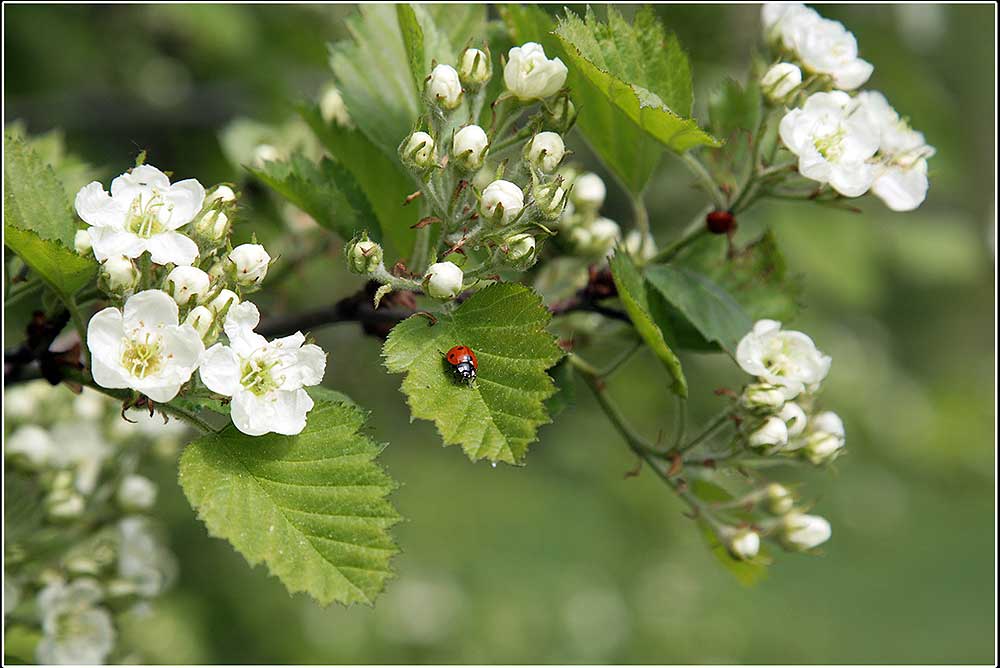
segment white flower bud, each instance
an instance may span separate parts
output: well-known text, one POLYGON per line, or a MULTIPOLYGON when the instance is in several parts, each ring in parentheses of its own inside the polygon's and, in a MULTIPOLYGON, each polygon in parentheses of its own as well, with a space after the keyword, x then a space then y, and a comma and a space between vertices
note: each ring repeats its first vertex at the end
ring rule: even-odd
POLYGON ((781 408, 785 402, 785 395, 781 388, 772 385, 767 383, 754 383, 746 386, 743 393, 740 398, 741 405, 749 410, 766 412, 768 413, 773 412, 781 408))
POLYGON ((215 314, 216 318, 223 316, 226 312, 234 306, 240 303, 239 296, 234 292, 227 289, 223 289, 207 304, 208 308, 215 314))
POLYGON ((793 494, 784 486, 778 483, 771 483, 766 487, 764 500, 765 506, 769 512, 775 515, 783 515, 791 511, 795 500, 793 494))
POLYGON ((809 433, 806 438, 804 449, 805 454, 809 461, 817 465, 831 461, 842 452, 846 441, 843 423, 837 414, 827 411, 814 416, 811 422, 809 433))
POLYGON ((525 156, 530 163, 543 172, 550 173, 555 171, 565 155, 565 147, 562 137, 554 132, 542 132, 535 135, 531 142, 526 147, 525 156))
POLYGON ((208 205, 216 201, 219 201, 224 203, 235 202, 237 198, 235 192, 228 186, 224 184, 220 184, 210 193, 205 197, 205 204, 208 205))
POLYGON ((345 254, 350 272, 361 274, 369 274, 375 271, 383 262, 383 250, 380 245, 368 239, 365 232, 358 240, 348 244, 345 248, 345 254))
POLYGON ((593 245, 597 254, 604 256, 610 253, 613 249, 615 245, 621 238, 621 228, 616 222, 604 217, 600 217, 592 222, 589 227, 593 240, 593 245))
POLYGON ((547 59, 542 45, 532 42, 510 49, 504 71, 504 81, 508 90, 516 97, 523 101, 546 98, 556 94, 564 84, 568 73, 567 68, 559 58, 547 59))
POLYGON ((219 241, 226 235, 229 229, 229 218, 225 212, 217 210, 208 210, 195 224, 195 232, 199 235, 211 241, 219 241))
POLYGON ((75 233, 74 240, 74 247, 77 253, 81 255, 89 255, 92 251, 92 241, 88 230, 79 230, 75 233))
POLYGON ((267 144, 261 144, 256 146, 253 152, 252 162, 257 168, 262 167, 268 162, 274 162, 280 160, 281 156, 279 152, 274 146, 267 144))
POLYGON ((754 558, 758 554, 760 546, 760 537, 755 531, 748 529, 741 529, 733 532, 727 539, 727 546, 729 551, 736 559, 743 560, 748 560, 754 558))
POLYGON ((657 247, 655 241, 652 236, 648 234, 644 237, 641 231, 637 229, 633 229, 626 234, 624 240, 624 245, 628 253, 635 259, 643 262, 652 259, 657 253, 657 247))
POLYGON ((210 276, 202 270, 192 266, 177 266, 167 275, 164 285, 164 291, 168 292, 180 306, 184 306, 193 300, 198 301, 207 294, 210 284, 210 276))
POLYGON ((200 337, 204 340, 211 330, 215 320, 215 314, 207 307, 203 305, 194 307, 188 314, 184 323, 193 327, 200 337))
POLYGON ((124 295, 132 292, 138 284, 140 279, 140 273, 130 258, 123 256, 112 256, 103 262, 100 269, 100 277, 108 292, 119 295, 124 295))
POLYGON ((486 132, 479 125, 469 125, 457 131, 454 136, 452 148, 453 161, 463 169, 467 171, 476 171, 482 167, 486 156, 489 142, 486 132))
POLYGON ((123 478, 117 491, 117 501, 122 508, 127 511, 141 511, 150 509, 155 502, 157 491, 156 485, 146 477, 139 475, 128 475, 123 478))
POLYGON ((266 276, 271 258, 262 245, 258 244, 242 244, 234 249, 229 253, 228 258, 235 268, 235 281, 241 285, 259 285, 266 276))
POLYGON ((575 106, 569 98, 569 96, 564 94, 557 97, 545 106, 545 113, 546 127, 551 127, 563 133, 567 132, 572 127, 576 120, 577 114, 575 106))
POLYGON ((507 225, 516 218, 524 207, 524 195, 520 188, 514 183, 504 180, 495 180, 486 187, 481 198, 481 211, 484 216, 498 226, 507 225))
POLYGON ((427 96, 445 110, 453 110, 461 104, 462 96, 462 87, 458 72, 451 66, 444 64, 439 64, 432 71, 426 83, 427 96))
POLYGON ((748 438, 748 443, 750 447, 766 447, 779 449, 785 446, 788 441, 788 432, 787 427, 784 421, 777 417, 772 416, 765 419, 763 423, 752 432, 748 438))
POLYGON ((771 67, 761 79, 761 87, 766 97, 773 103, 780 103, 786 100, 790 93, 802 83, 802 71, 794 64, 782 62, 771 67))
POLYGON ((571 197, 574 204, 577 208, 584 210, 595 211, 599 209, 604 202, 606 195, 606 187, 602 179, 597 175, 593 173, 586 173, 577 177, 574 182, 571 197))
POLYGON ((534 192, 535 202, 544 219, 551 221, 558 219, 562 214, 567 201, 567 197, 566 193, 560 185, 562 180, 557 178, 556 180, 539 186, 534 192))
POLYGON ((787 425, 789 439, 799 435, 805 430, 807 422, 807 417, 803 409, 796 402, 787 402, 776 415, 787 425))
POLYGON ((419 131, 413 133, 404 141, 399 150, 400 156, 404 164, 423 169, 427 169, 436 165, 437 161, 435 150, 435 143, 432 136, 425 132, 419 131))
POLYGON ((487 83, 492 76, 492 63, 488 53, 474 48, 468 48, 463 53, 460 60, 459 75, 462 84, 473 90, 487 83))
POLYGON ((823 517, 799 513, 790 513, 784 517, 781 528, 780 539, 787 548, 802 551, 810 550, 825 542, 831 537, 832 531, 829 522, 823 517))
POLYGON ((326 89, 322 95, 319 106, 321 116, 326 123, 332 123, 340 127, 350 128, 353 124, 348 111, 346 105, 340 92, 336 87, 331 86, 326 89))
POLYGON ((464 276, 463 271, 453 263, 445 261, 433 264, 428 269, 424 279, 424 291, 433 298, 443 300, 449 300, 454 298, 461 292, 464 276))
POLYGON ((533 264, 536 253, 536 239, 530 234, 522 233, 507 238, 504 242, 506 249, 506 260, 508 264, 515 268, 523 270, 529 267, 533 264))

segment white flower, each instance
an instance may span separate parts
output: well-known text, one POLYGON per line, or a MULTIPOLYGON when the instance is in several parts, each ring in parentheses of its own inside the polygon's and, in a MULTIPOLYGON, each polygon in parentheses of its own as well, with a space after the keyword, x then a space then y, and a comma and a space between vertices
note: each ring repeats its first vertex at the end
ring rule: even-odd
POLYGON ((452 148, 452 154, 456 162, 464 169, 468 171, 475 171, 482 167, 486 154, 489 142, 486 132, 479 125, 468 125, 457 131, 454 136, 452 148))
POLYGON ((126 517, 118 523, 119 537, 118 576, 131 583, 140 595, 148 597, 156 596, 169 587, 176 575, 176 562, 154 533, 148 521, 141 517, 126 517))
POLYGON ((438 64, 431 72, 426 85, 427 95, 440 106, 448 111, 454 109, 461 103, 462 95, 462 87, 458 73, 452 66, 444 64, 438 64))
POLYGON ((197 267, 189 266, 177 266, 166 277, 164 285, 165 291, 168 291, 180 306, 184 306, 193 300, 198 301, 209 291, 210 279, 207 273, 197 267))
POLYGON ((797 436, 805 430, 807 422, 807 418, 803 409, 796 402, 789 402, 784 404, 777 416, 786 424, 789 438, 797 436))
POLYGON ((821 16, 813 10, 800 3, 781 3, 773 2, 763 4, 761 12, 761 19, 765 34, 769 40, 781 42, 785 47, 790 49, 794 48, 794 41, 797 34, 811 25, 823 20, 821 16))
POLYGON ((233 249, 227 257, 233 264, 236 274, 235 281, 241 285, 256 285, 262 282, 267 273, 271 258, 262 245, 258 244, 243 244, 233 249))
POLYGON ((844 90, 852 90, 864 84, 870 77, 873 71, 873 65, 858 57, 857 39, 840 22, 826 19, 812 20, 799 15, 781 29, 807 71, 829 75, 837 88, 844 90))
POLYGON ((914 210, 922 204, 929 188, 929 182, 927 174, 928 168, 926 160, 921 158, 910 164, 900 163, 893 163, 879 168, 871 189, 891 210, 902 212, 914 210))
POLYGON ((743 560, 753 559, 758 553, 760 546, 760 537, 755 531, 748 529, 735 531, 728 541, 728 548, 732 555, 738 559, 743 560))
POLYGON ((513 95, 522 100, 542 99, 552 96, 561 89, 565 82, 568 72, 567 68, 559 58, 548 59, 541 44, 529 42, 509 50, 507 62, 504 68, 504 80, 507 88, 513 95))
POLYGON ((643 235, 641 231, 637 229, 633 229, 626 234, 624 240, 624 245, 628 253, 637 260, 642 261, 648 261, 657 255, 657 248, 654 238, 649 234, 643 235))
POLYGON ((19 427, 8 437, 3 440, 4 454, 9 457, 21 457, 33 467, 38 468, 44 467, 50 462, 54 450, 56 446, 47 430, 37 425, 31 424, 19 427))
POLYGON ((108 257, 100 266, 100 277, 106 290, 114 294, 123 295, 131 293, 138 284, 140 279, 140 274, 131 259, 123 255, 108 257))
POLYGON ((844 426, 840 417, 834 412, 827 411, 815 415, 811 421, 804 448, 805 456, 814 464, 820 464, 830 461, 842 452, 846 442, 846 436, 844 426))
POLYGON ((336 87, 331 86, 326 88, 321 97, 319 106, 321 116, 326 123, 332 123, 338 126, 346 128, 351 128, 353 124, 348 111, 346 105, 340 92, 336 87))
POLYGON ((621 238, 621 228, 616 222, 605 217, 600 217, 590 223, 588 229, 591 235, 591 251, 593 255, 605 256, 611 252, 616 244, 621 238))
POLYGON ((205 204, 207 205, 217 201, 226 203, 236 201, 236 194, 230 187, 224 184, 220 184, 206 197, 205 204))
POLYGON ((841 91, 815 93, 810 96, 802 108, 789 111, 780 122, 779 131, 782 142, 799 157, 798 168, 801 175, 821 183, 829 183, 837 192, 849 197, 856 197, 863 194, 871 187, 876 175, 873 165, 868 162, 878 150, 880 142, 878 128, 873 125, 864 114, 854 113, 856 109, 850 96, 841 91))
POLYGON ((492 73, 492 64, 489 55, 481 50, 474 48, 468 48, 463 53, 460 60, 459 73, 460 79, 466 86, 475 87, 481 86, 490 80, 492 73))
POLYGON ((455 264, 446 261, 432 264, 428 269, 424 278, 424 288, 428 295, 436 299, 447 300, 455 298, 461 291, 464 278, 463 271, 455 264))
POLYGON ((429 168, 434 166, 437 161, 435 150, 435 143, 431 135, 422 131, 412 133, 404 142, 398 151, 404 164, 421 168, 429 168))
POLYGON ((799 513, 790 513, 783 519, 781 538, 782 542, 789 548, 803 551, 812 549, 825 542, 830 538, 832 533, 830 523, 823 517, 799 513))
POLYGON ((204 353, 200 369, 201 379, 210 390, 232 398, 231 415, 234 425, 243 433, 254 436, 272 432, 294 436, 305 428, 307 412, 313 408, 313 401, 302 387, 320 384, 326 369, 326 354, 316 345, 304 344, 305 338, 300 332, 270 342, 253 331, 261 319, 257 308, 252 302, 244 302, 230 308, 224 324, 229 346, 215 344, 204 353))
POLYGON ((116 497, 120 506, 129 511, 138 511, 147 510, 154 505, 157 493, 157 487, 153 482, 144 476, 132 474, 124 477, 119 486, 116 497))
POLYGON ((78 254, 85 255, 89 255, 92 251, 93 248, 91 238, 88 230, 81 230, 76 231, 74 238, 74 248, 78 254))
POLYGON ((178 324, 178 306, 170 296, 159 290, 147 290, 134 295, 127 300, 123 312, 113 307, 107 307, 93 316, 88 327, 87 344, 92 356, 92 371, 95 382, 105 388, 130 388, 138 391, 157 402, 168 402, 176 396, 180 388, 191 376, 204 349, 200 336, 191 326, 178 324))
POLYGON ((112 180, 110 195, 97 180, 82 188, 76 195, 75 208, 80 217, 88 224, 95 257, 100 261, 120 254, 134 259, 148 250, 153 262, 163 265, 167 264, 190 265, 198 255, 198 247, 194 242, 176 230, 192 221, 202 207, 205 195, 204 189, 197 180, 188 179, 172 184, 164 173, 149 165, 140 165, 112 180))
POLYGON ((766 96, 773 102, 781 102, 802 83, 802 74, 800 68, 793 64, 782 62, 774 65, 765 73, 761 80, 761 86, 766 96))
POLYGON ((524 196, 522 190, 514 183, 504 180, 495 180, 486 187, 482 194, 481 201, 481 209, 484 216, 500 225, 507 225, 515 219, 524 207, 524 196))
POLYGON ((37 602, 42 624, 43 636, 36 649, 36 658, 40 664, 104 664, 114 645, 115 633, 110 614, 104 609, 96 606, 103 596, 100 586, 92 579, 77 579, 68 585, 59 580, 48 585, 38 594, 37 602))
POLYGON ((104 463, 114 454, 114 446, 102 435, 94 424, 76 422, 58 424, 52 430, 52 437, 54 444, 50 457, 51 464, 61 469, 73 469, 73 479, 76 490, 85 495, 89 495, 94 492, 104 463))
POLYGON ((577 208, 594 211, 598 210, 602 205, 605 199, 606 193, 606 187, 602 179, 597 175, 593 173, 586 173, 577 177, 573 182, 573 187, 571 197, 573 203, 577 208))
POLYGON ((543 172, 550 173, 556 170, 565 155, 565 146, 562 138, 558 133, 545 131, 536 134, 527 146, 526 155, 528 161, 543 172))
POLYGON ((781 329, 781 323, 773 320, 759 320, 737 346, 736 359, 740 367, 749 374, 756 376, 762 381, 781 388, 787 400, 793 399, 809 387, 817 385, 826 377, 832 361, 830 357, 820 352, 808 336, 800 332, 781 329))
POLYGON ((768 511, 775 515, 783 515, 791 511, 794 505, 794 495, 784 486, 778 483, 770 483, 765 489, 765 501, 768 511))
POLYGON ((784 448, 788 441, 788 432, 786 424, 782 419, 773 416, 765 419, 763 423, 749 434, 748 443, 750 447, 764 447, 778 449, 784 448))

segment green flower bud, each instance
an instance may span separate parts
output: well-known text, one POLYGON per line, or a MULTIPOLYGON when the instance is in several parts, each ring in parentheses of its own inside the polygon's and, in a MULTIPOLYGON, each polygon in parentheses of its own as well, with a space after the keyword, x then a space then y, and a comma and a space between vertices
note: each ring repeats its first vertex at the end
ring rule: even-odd
POLYGON ((368 238, 367 233, 363 232, 360 237, 348 243, 345 247, 345 255, 348 267, 353 273, 364 274, 371 274, 383 263, 383 250, 381 246, 368 238))
POLYGON ((506 248, 506 261, 513 268, 520 270, 524 270, 531 266, 535 262, 537 249, 535 238, 529 234, 524 233, 508 237, 504 242, 503 247, 506 248))

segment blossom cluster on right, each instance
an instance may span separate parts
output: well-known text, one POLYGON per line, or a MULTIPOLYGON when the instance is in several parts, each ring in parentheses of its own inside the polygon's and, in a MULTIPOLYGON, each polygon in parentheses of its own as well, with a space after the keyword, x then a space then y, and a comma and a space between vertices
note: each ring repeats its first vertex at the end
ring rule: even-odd
POLYGON ((859 56, 856 38, 841 23, 821 17, 817 12, 801 4, 766 3, 761 11, 765 35, 779 61, 766 72, 761 81, 763 91, 772 103, 785 106, 787 111, 780 123, 779 134, 783 145, 798 158, 798 171, 802 176, 828 186, 844 197, 858 197, 870 191, 894 211, 915 210, 925 200, 929 186, 927 161, 936 151, 891 105, 882 93, 875 91, 851 93, 866 83, 875 68, 859 56))

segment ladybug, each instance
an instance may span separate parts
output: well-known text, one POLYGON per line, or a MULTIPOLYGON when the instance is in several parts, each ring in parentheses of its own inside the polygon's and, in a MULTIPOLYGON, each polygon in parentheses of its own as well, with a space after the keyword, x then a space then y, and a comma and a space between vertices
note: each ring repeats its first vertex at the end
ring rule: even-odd
POLYGON ((445 359, 450 366, 455 378, 464 382, 470 383, 476 379, 478 363, 475 353, 467 346, 459 345, 451 348, 445 355, 445 359))

